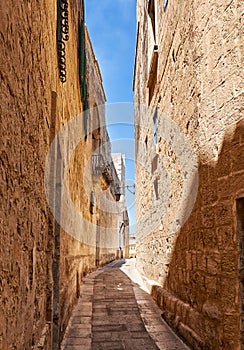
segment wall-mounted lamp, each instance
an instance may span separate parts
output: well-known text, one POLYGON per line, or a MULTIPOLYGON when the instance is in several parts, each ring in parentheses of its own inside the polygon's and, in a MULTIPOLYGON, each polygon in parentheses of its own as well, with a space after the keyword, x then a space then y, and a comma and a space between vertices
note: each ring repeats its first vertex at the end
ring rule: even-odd
POLYGON ((119 201, 122 194, 121 191, 122 193, 121 189, 123 190, 124 188, 128 189, 128 191, 134 195, 135 195, 135 184, 131 185, 127 185, 123 187, 117 186, 119 185, 115 186, 115 197, 116 201, 119 201))
POLYGON ((120 199, 122 193, 121 192, 122 187, 119 186, 119 184, 115 184, 114 192, 115 196, 115 200, 118 202, 120 199))
POLYGON ((120 191, 116 191, 115 194, 115 198, 117 202, 120 200, 121 195, 120 191))

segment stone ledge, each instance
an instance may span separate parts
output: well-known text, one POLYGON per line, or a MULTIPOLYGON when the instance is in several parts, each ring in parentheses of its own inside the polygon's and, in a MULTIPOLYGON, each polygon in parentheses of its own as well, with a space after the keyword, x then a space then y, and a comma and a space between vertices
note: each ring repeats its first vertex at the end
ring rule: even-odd
POLYGON ((36 346, 32 347, 32 350, 43 350, 47 349, 48 345, 49 343, 50 345, 51 333, 51 323, 49 322, 47 322, 43 329, 40 340, 36 346))
POLYGON ((210 350, 209 346, 205 344, 195 332, 185 324, 189 315, 190 314, 194 313, 198 314, 190 307, 190 305, 183 302, 174 296, 169 292, 160 286, 156 285, 152 285, 150 291, 152 296, 155 301, 159 306, 162 311, 162 317, 182 340, 188 345, 192 348, 196 350, 210 350))

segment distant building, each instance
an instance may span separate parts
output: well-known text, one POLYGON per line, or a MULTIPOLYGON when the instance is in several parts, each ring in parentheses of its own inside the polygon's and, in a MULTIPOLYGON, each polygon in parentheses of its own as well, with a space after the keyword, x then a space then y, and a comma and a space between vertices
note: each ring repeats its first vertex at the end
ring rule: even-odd
POLYGON ((118 248, 119 246, 118 255, 119 258, 127 258, 129 253, 129 218, 128 213, 126 208, 125 187, 125 155, 120 153, 112 153, 112 157, 113 161, 120 183, 119 187, 117 189, 120 195, 120 199, 117 203, 118 211, 118 248))
POLYGON ((136 258, 136 236, 134 235, 130 235, 129 238, 129 258, 136 258))

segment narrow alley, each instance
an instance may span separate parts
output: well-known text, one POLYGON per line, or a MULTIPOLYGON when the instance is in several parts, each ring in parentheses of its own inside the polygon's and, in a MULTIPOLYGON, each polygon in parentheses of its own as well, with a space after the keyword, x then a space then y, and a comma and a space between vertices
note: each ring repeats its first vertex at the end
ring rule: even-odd
POLYGON ((172 331, 166 323, 162 320, 160 308, 155 303, 150 295, 143 290, 139 284, 132 281, 126 274, 132 274, 132 278, 136 274, 135 265, 135 259, 127 259, 113 262, 93 272, 85 278, 81 286, 81 295, 71 317, 64 339, 61 349, 66 350, 161 350, 185 350, 189 349, 172 331))
POLYGON ((244 350, 244 132, 243 97, 243 0, 1 0, 0 5, 0 238, 0 350, 244 350))

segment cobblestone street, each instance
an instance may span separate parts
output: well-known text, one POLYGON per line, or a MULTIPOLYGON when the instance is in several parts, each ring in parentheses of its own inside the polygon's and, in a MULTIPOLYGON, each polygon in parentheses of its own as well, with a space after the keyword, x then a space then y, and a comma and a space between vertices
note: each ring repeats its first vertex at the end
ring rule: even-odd
POLYGON ((160 310, 156 305, 150 295, 140 288, 138 284, 133 282, 120 268, 123 265, 125 269, 133 269, 133 259, 127 259, 113 262, 98 270, 92 273, 84 279, 81 288, 81 296, 74 310, 63 341, 62 350, 143 350, 178 350, 189 349, 183 343, 170 329, 162 320, 160 310))

